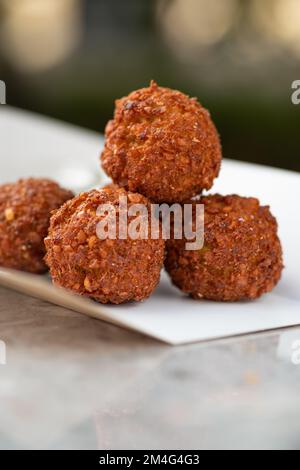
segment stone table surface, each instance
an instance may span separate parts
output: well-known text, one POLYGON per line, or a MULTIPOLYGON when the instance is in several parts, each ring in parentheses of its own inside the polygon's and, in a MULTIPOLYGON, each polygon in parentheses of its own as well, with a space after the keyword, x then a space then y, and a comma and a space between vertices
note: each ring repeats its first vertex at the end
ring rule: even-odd
POLYGON ((0 365, 0 449, 233 449, 300 449, 300 328, 295 328, 175 348, 164 345, 142 336, 20 294, 0 287, 0 340, 6 344, 6 365, 0 365))

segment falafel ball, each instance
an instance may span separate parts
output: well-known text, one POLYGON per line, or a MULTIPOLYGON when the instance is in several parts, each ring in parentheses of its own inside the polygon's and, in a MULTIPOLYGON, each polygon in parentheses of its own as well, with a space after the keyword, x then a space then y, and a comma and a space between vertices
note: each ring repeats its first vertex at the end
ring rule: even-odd
POLYGON ((147 210, 145 225, 149 230, 150 218, 150 203, 145 197, 135 193, 128 192, 111 184, 105 188, 94 190, 80 195, 67 203, 53 215, 48 236, 45 241, 47 250, 46 261, 55 284, 73 291, 81 295, 89 297, 103 304, 109 303, 118 304, 130 301, 141 301, 149 297, 159 282, 161 270, 163 266, 165 253, 165 243, 158 232, 158 239, 126 237, 127 228, 138 219, 128 213, 134 204, 143 205, 147 210), (108 222, 105 231, 109 232, 109 220, 113 221, 115 213, 116 230, 109 236, 98 231, 98 224, 108 222), (126 197, 127 208, 126 212, 128 220, 121 218, 120 196, 126 197), (120 226, 126 233, 120 236, 120 226))
POLYGON ((47 179, 30 179, 22 179, 15 183, 7 184, 0 186, 0 265, 4 267, 14 269, 35 273, 42 273, 48 271, 44 260, 45 252, 44 239, 47 234, 50 222, 51 211, 59 208, 64 202, 73 197, 72 192, 63 189, 56 183, 47 179))
POLYGON ((178 91, 160 87, 152 80, 150 87, 141 89, 133 92, 128 96, 116 101, 116 107, 114 117, 107 125, 105 133, 106 137, 105 147, 101 156, 103 168, 115 183, 130 190, 144 195, 154 202, 180 202, 188 199, 200 193, 204 189, 210 189, 214 180, 219 173, 222 155, 221 146, 218 134, 208 111, 200 105, 198 101, 178 91))
POLYGON ((205 222, 204 247, 197 251, 186 251, 185 246, 186 240, 172 240, 167 243, 167 249, 166 268, 174 284, 186 293, 197 299, 207 299, 219 301, 234 301, 259 298, 262 294, 272 291, 280 279, 283 268, 282 251, 281 244, 277 234, 277 222, 270 212, 269 207, 260 206, 259 201, 253 198, 245 198, 234 195, 225 197, 218 195, 201 197, 200 201, 205 207, 205 222))

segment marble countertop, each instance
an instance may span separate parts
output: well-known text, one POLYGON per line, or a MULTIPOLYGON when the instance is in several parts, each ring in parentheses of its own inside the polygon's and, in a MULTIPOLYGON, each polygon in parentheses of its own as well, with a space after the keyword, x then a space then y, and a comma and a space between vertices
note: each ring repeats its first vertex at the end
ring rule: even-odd
POLYGON ((170 347, 142 336, 14 292, 0 287, 0 339, 6 343, 6 365, 0 365, 0 449, 232 449, 300 449, 300 406, 300 328, 292 328, 254 335, 181 347, 170 347))

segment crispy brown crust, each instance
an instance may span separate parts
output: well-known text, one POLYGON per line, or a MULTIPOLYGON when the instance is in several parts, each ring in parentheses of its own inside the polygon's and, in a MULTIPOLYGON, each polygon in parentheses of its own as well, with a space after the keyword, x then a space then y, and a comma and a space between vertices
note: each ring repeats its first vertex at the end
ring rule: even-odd
POLYGON ((105 188, 84 193, 68 202, 52 216, 49 235, 45 241, 47 249, 46 261, 49 267, 54 282, 58 285, 64 287, 82 295, 90 297, 102 303, 111 303, 118 304, 132 300, 141 301, 149 297, 159 282, 161 270, 163 266, 165 251, 165 244, 162 239, 156 240, 147 239, 134 240, 130 239, 102 240, 97 237, 96 230, 97 223, 104 218, 96 214, 97 208, 102 204, 112 203, 118 211, 119 205, 119 195, 128 196, 128 208, 133 204, 145 204, 149 207, 149 201, 144 197, 138 194, 128 193, 124 190, 112 185, 105 188))
POLYGON ((234 301, 257 298, 273 289, 280 279, 283 267, 282 252, 280 241, 277 234, 277 222, 270 212, 269 207, 261 207, 257 199, 235 196, 225 196, 216 195, 201 198, 200 202, 205 205, 205 244, 203 249, 199 251, 185 251, 186 240, 174 240, 167 242, 167 249, 166 268, 171 277, 174 284, 182 290, 195 298, 201 298, 222 301, 234 301))
POLYGON ((104 150, 102 154, 102 165, 104 169, 114 182, 130 190, 143 194, 155 202, 180 202, 190 198, 205 189, 211 188, 214 180, 219 174, 222 154, 219 137, 208 111, 201 106, 195 98, 190 98, 181 92, 157 86, 156 82, 151 82, 150 87, 135 91, 128 96, 116 101, 116 108, 114 118, 106 127, 106 141, 104 150))
POLYGON ((14 269, 36 273, 42 273, 48 270, 43 259, 45 254, 44 239, 47 234, 49 226, 51 213, 53 210, 57 209, 67 200, 73 197, 73 193, 60 188, 55 182, 45 179, 31 179, 20 180, 16 183, 2 185, 0 188, 0 265, 4 267, 14 269))

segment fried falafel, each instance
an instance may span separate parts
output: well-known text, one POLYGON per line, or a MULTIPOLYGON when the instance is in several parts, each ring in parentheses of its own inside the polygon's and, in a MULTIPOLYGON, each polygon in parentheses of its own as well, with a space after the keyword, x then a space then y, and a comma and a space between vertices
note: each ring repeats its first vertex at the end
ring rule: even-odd
POLYGON ((278 226, 268 207, 260 206, 259 200, 252 198, 245 198, 234 195, 228 196, 213 195, 201 198, 199 202, 205 205, 205 244, 201 250, 193 251, 186 251, 185 246, 186 240, 171 240, 167 242, 166 268, 174 284, 184 292, 197 299, 206 299, 218 301, 234 301, 259 298, 262 294, 272 291, 280 279, 283 268, 282 249, 277 232, 278 226))
POLYGON ((130 190, 144 195, 154 202, 181 202, 198 194, 204 189, 210 189, 214 180, 218 175, 220 168, 222 155, 221 146, 217 131, 208 111, 200 105, 198 101, 178 91, 160 87, 152 80, 150 87, 141 89, 133 92, 128 96, 116 101, 114 119, 109 122, 106 128, 106 142, 101 158, 103 168, 116 184, 130 190))
POLYGON ((58 184, 48 179, 38 179, 31 178, 27 179, 22 179, 15 183, 7 184, 0 186, 0 265, 7 268, 25 271, 38 274, 47 271, 47 267, 44 261, 45 250, 44 241, 48 231, 51 213, 54 210, 59 208, 64 202, 73 197, 73 195, 70 191, 60 188, 58 184))
MULTIPOLYGON (((160 233, 158 239, 143 238, 133 239, 127 236, 121 238, 119 229, 122 224, 126 230, 135 217, 130 215, 130 210, 133 205, 142 205, 150 211, 150 203, 145 197, 135 193, 128 192, 114 185, 108 187, 83 193, 67 203, 53 215, 48 236, 45 241, 47 250, 46 261, 49 267, 54 283, 81 295, 89 297, 103 304, 109 303, 118 304, 130 301, 142 301, 151 295, 159 281, 165 254, 165 243, 160 233), (105 218, 113 217, 115 211, 116 218, 115 238, 100 236, 97 228, 99 223, 105 223, 105 218), (126 197, 127 205, 127 222, 120 215, 120 196, 126 197)), ((146 221, 147 229, 150 223, 150 213, 148 211, 146 221)))

